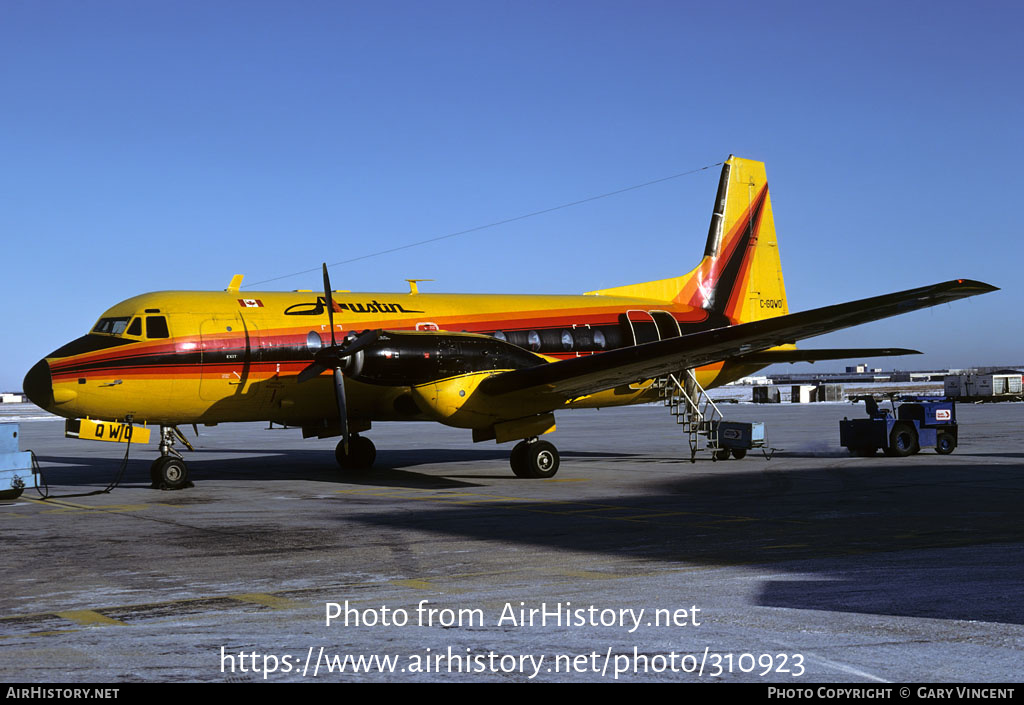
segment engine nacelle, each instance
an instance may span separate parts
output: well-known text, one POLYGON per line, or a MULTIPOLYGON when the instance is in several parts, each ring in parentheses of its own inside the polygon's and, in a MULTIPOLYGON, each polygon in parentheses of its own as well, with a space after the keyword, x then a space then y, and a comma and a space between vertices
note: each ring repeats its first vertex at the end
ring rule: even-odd
POLYGON ((388 386, 406 386, 413 387, 473 373, 526 368, 545 363, 543 358, 509 343, 488 336, 464 333, 408 332, 383 331, 375 341, 349 357, 344 372, 359 382, 388 386))

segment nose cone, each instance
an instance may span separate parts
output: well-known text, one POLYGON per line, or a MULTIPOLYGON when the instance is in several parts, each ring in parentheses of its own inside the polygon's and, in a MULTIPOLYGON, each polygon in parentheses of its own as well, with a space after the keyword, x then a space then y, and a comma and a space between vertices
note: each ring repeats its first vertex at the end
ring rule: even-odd
POLYGON ((23 381, 23 390, 26 395, 33 403, 42 408, 48 410, 54 406, 52 382, 50 368, 46 360, 39 360, 29 371, 23 381))

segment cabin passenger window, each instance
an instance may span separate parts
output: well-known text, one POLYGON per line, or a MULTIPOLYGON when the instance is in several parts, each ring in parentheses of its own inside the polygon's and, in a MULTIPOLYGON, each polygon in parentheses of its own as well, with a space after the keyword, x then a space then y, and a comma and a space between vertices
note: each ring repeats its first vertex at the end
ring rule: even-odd
POLYGON ((146 319, 146 337, 151 338, 169 338, 169 333, 165 316, 148 316, 146 319))
POLYGON ((528 345, 531 350, 535 352, 539 352, 542 346, 542 342, 539 333, 532 329, 528 334, 528 345))

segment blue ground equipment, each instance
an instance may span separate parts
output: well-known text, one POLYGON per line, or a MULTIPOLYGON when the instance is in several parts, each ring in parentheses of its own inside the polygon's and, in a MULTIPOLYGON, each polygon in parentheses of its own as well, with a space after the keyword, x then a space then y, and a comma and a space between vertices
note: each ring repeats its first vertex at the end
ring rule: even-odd
POLYGON ((958 430, 956 418, 955 402, 939 397, 904 397, 898 405, 893 400, 891 408, 881 408, 872 396, 861 396, 853 400, 864 400, 869 418, 847 419, 840 420, 840 444, 856 455, 873 456, 880 448, 887 456, 904 457, 918 452, 922 446, 935 447, 938 454, 950 454, 958 444, 958 430))
POLYGON ((31 452, 19 452, 19 443, 18 439, 19 425, 12 423, 0 424, 0 500, 8 500, 17 499, 22 493, 25 486, 35 486, 35 479, 33 474, 31 452))

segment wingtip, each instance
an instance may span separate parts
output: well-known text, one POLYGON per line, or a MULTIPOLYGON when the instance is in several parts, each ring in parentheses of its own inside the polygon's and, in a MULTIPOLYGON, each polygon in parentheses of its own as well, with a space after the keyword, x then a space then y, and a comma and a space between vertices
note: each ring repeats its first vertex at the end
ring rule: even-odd
POLYGON ((986 293, 1000 290, 1000 288, 990 284, 976 280, 963 278, 959 278, 951 282, 957 289, 966 290, 973 290, 979 293, 986 293))

